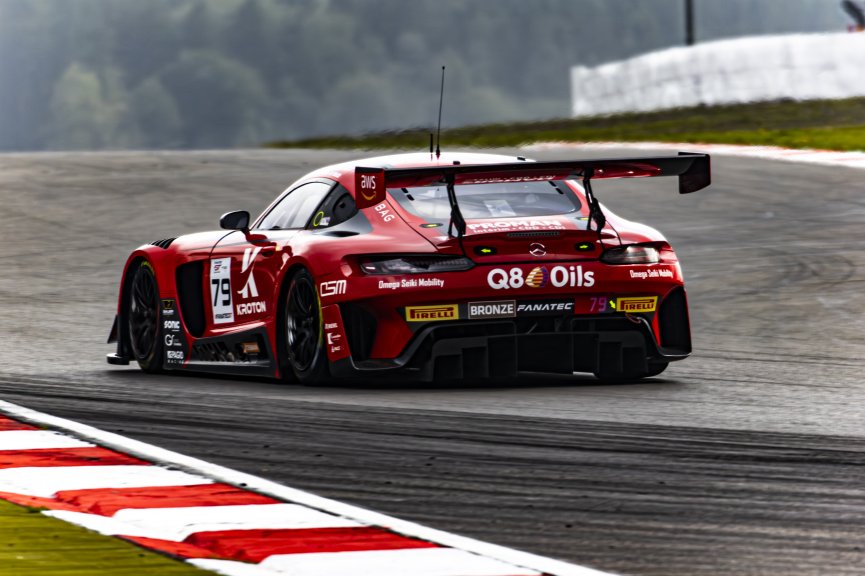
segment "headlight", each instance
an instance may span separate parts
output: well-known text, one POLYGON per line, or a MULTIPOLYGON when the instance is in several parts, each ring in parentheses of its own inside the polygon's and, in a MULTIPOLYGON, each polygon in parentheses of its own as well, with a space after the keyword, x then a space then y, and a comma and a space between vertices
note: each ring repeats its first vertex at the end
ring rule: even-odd
POLYGON ((361 259, 360 268, 364 273, 374 275, 390 275, 436 273, 468 270, 473 266, 473 262, 465 257, 455 256, 406 256, 396 257, 390 256, 388 257, 370 257, 361 259))
POLYGON ((654 264, 659 262, 660 258, 659 250, 653 246, 639 245, 629 245, 610 249, 604 252, 600 260, 608 264, 654 264))

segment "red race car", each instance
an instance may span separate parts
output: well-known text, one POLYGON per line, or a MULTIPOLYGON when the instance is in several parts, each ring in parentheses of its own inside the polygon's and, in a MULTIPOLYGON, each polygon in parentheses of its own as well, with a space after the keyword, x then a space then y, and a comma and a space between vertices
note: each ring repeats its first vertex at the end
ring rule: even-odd
POLYGON ((686 358, 691 350, 688 308, 681 270, 673 249, 656 230, 620 218, 604 208, 591 191, 593 179, 678 176, 680 193, 695 192, 710 184, 710 159, 702 154, 623 159, 534 162, 506 156, 459 153, 434 158, 426 154, 407 154, 367 159, 318 169, 295 182, 252 222, 248 212, 229 212, 221 217, 221 230, 160 240, 136 249, 127 261, 122 278, 117 315, 108 341, 118 346, 107 362, 125 365, 134 359, 144 371, 186 370, 293 379, 311 384, 334 377, 376 375, 391 371, 422 379, 507 378, 522 372, 590 373, 607 380, 633 379, 661 374, 669 362, 686 358))

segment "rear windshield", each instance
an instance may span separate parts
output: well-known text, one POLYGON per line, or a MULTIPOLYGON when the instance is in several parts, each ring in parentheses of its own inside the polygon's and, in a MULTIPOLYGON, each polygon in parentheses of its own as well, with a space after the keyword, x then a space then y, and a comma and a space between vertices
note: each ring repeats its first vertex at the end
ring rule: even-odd
MULTIPOLYGON (((457 185, 455 190, 462 216, 467 219, 478 219, 545 216, 574 213, 580 210, 581 204, 575 193, 562 181, 534 181, 509 183, 457 185)), ((392 196, 408 211, 427 220, 449 220, 451 211, 445 185, 396 189, 390 190, 392 196)))

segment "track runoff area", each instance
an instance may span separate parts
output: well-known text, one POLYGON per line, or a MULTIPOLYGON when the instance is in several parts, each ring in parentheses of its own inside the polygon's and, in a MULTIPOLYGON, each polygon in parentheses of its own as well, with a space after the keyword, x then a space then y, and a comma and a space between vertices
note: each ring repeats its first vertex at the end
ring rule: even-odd
MULTIPOLYGON (((607 573, 447 533, 318 496, 81 424, 0 401, 0 500, 43 510, 42 514, 182 560, 194 566, 229 576, 355 576, 363 574, 388 576, 602 576, 607 573)), ((19 574, 12 560, 12 565, 0 566, 0 574, 19 574)))
MULTIPOLYGON (((598 576, 605 573, 436 530, 317 496, 78 423, 39 413, 10 403, 0 402, 0 500, 41 510, 42 514, 93 530, 93 538, 120 539, 185 562, 190 566, 232 576, 321 575, 516 576, 544 574, 598 576)), ((655 143, 635 144, 609 143, 543 143, 525 149, 685 149, 716 154, 865 169, 865 154, 763 147, 655 143)), ((151 565, 143 557, 131 572, 118 561, 113 567, 110 548, 99 574, 175 573, 161 564, 151 565)), ((0 554, 0 574, 42 574, 41 569, 27 571, 25 554, 0 554)), ((48 549, 38 550, 38 543, 31 547, 36 556, 48 557, 48 549)), ((67 573, 61 557, 57 572, 67 573)))

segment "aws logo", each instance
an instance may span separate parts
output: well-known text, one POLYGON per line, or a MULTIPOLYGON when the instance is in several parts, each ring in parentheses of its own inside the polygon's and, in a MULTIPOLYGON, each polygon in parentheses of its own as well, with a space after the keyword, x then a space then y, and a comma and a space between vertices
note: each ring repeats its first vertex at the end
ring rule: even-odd
POLYGON ((356 204, 358 208, 366 208, 380 203, 384 200, 386 195, 385 178, 384 171, 379 169, 361 168, 356 168, 355 177, 355 182, 356 204))
POLYGON ((370 201, 375 198, 377 189, 379 185, 376 181, 376 175, 368 174, 370 175, 361 175, 361 195, 365 200, 370 201))

